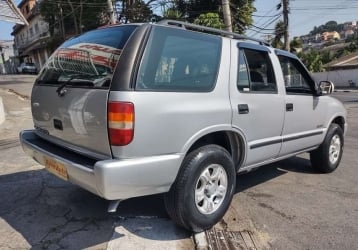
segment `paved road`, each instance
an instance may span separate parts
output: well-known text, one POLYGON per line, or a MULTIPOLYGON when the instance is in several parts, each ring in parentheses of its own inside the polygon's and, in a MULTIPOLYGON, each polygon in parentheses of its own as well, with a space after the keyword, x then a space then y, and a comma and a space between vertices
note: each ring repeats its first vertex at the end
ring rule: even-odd
POLYGON ((30 94, 33 78, 32 76, 7 76, 0 78, 0 95, 3 99, 6 112, 6 121, 0 127, 0 249, 114 249, 194 249, 194 243, 190 233, 174 225, 165 212, 163 200, 161 195, 151 196, 127 200, 120 204, 117 212, 113 214, 107 213, 108 202, 80 188, 58 179, 46 171, 23 152, 19 144, 18 137, 19 130, 33 128, 29 101, 25 96, 30 94), (17 96, 14 91, 22 94, 17 96))
MULTIPOLYGON (((30 95, 33 76, 0 78, 0 94, 4 99, 7 116, 6 122, 0 126, 0 249, 57 249, 61 248, 72 249, 157 249, 193 249, 194 245, 190 234, 174 225, 166 215, 161 195, 131 199, 123 202, 116 213, 112 215, 106 212, 107 202, 69 183, 56 179, 22 152, 17 139, 19 130, 32 127, 29 105, 29 100, 1 88, 12 89, 23 95, 30 95)), ((320 174, 312 170, 306 155, 301 155, 278 163, 265 166, 251 173, 238 176, 236 194, 229 210, 222 221, 213 230, 206 232, 210 239, 220 240, 223 236, 240 237, 243 246, 260 249, 358 249, 358 188, 356 184, 357 168, 358 162, 355 156, 358 151, 358 93, 340 93, 333 94, 333 96, 344 101, 349 113, 349 130, 346 138, 345 151, 341 165, 337 171, 329 175, 320 174)))
POLYGON ((241 240, 246 237, 252 248, 277 249, 358 249, 358 188, 357 184, 358 166, 357 154, 358 150, 358 93, 346 92, 333 93, 334 97, 344 102, 348 112, 349 129, 345 141, 345 149, 341 164, 337 170, 330 174, 320 174, 313 170, 310 165, 308 154, 304 154, 273 164, 268 165, 248 174, 237 176, 237 191, 230 208, 222 221, 207 233, 209 239, 213 237, 217 241, 212 243, 213 249, 220 240, 217 236, 229 235, 231 237, 236 237, 239 231, 241 240))

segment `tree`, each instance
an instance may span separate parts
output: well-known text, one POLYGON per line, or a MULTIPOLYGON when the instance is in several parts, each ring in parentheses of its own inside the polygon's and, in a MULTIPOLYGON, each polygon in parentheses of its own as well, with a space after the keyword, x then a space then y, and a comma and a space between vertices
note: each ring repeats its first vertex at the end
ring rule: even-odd
POLYGON ((282 38, 284 34, 285 26, 284 22, 281 20, 277 22, 275 26, 275 36, 272 43, 272 46, 276 48, 283 49, 284 46, 283 45, 282 38))
POLYGON ((293 37, 295 38, 290 42, 290 48, 291 52, 295 52, 298 50, 296 49, 302 48, 302 42, 300 38, 296 37, 293 37))
POLYGON ((319 34, 325 32, 330 32, 335 31, 339 32, 339 31, 343 30, 343 24, 339 24, 335 21, 328 21, 327 23, 319 26, 314 26, 313 30, 309 32, 310 35, 314 35, 319 34))
POLYGON ((85 31, 93 29, 105 24, 108 22, 108 17, 106 13, 107 9, 107 5, 105 1, 101 0, 90 0, 86 1, 82 0, 69 0, 65 1, 49 0, 44 0, 40 2, 40 13, 42 17, 48 24, 51 37, 48 42, 49 50, 54 50, 56 48, 66 39, 70 37, 81 33, 85 31), (64 32, 55 32, 58 30, 64 32))
POLYGON ((176 9, 170 8, 168 9, 166 9, 163 14, 163 17, 167 19, 179 20, 183 18, 183 13, 176 9))
POLYGON ((235 31, 239 33, 243 34, 248 27, 253 23, 252 15, 256 10, 256 9, 253 5, 254 0, 232 0, 231 3, 232 11, 231 9, 232 14, 232 18, 234 30, 235 31))
POLYGON ((152 11, 149 7, 148 4, 141 0, 138 1, 134 1, 132 4, 128 5, 127 6, 125 10, 123 12, 124 15, 129 22, 149 22, 152 15, 152 11))
POLYGON ((308 53, 299 53, 298 55, 301 59, 304 64, 306 65, 307 69, 311 72, 320 72, 324 71, 323 66, 322 57, 320 53, 314 50, 313 50, 308 53))
MULTIPOLYGON (((223 16, 221 5, 221 0, 163 0, 161 1, 155 1, 161 3, 161 5, 169 6, 170 9, 176 10, 182 13, 182 18, 189 22, 194 22, 201 14, 216 13, 222 22, 223 16)), ((252 15, 256 10, 253 5, 254 0, 231 0, 230 3, 233 30, 236 32, 243 33, 253 22, 252 15)), ((212 18, 216 19, 216 16, 212 18)), ((206 19, 209 17, 207 15, 206 19)))
POLYGON ((218 13, 205 13, 207 14, 202 14, 197 18, 194 21, 195 24, 201 25, 214 28, 222 29, 224 26, 224 24, 218 13))

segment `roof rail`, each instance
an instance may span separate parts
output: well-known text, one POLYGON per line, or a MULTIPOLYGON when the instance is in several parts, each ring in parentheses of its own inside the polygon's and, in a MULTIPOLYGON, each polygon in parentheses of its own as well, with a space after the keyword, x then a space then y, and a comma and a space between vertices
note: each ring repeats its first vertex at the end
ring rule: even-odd
POLYGON ((171 20, 163 20, 158 22, 157 23, 157 24, 164 25, 169 25, 176 26, 180 28, 199 31, 204 32, 206 32, 223 36, 227 36, 236 39, 250 40, 251 41, 257 42, 262 45, 270 46, 271 48, 271 44, 263 40, 259 39, 252 38, 232 32, 227 31, 209 27, 193 24, 181 21, 171 20))

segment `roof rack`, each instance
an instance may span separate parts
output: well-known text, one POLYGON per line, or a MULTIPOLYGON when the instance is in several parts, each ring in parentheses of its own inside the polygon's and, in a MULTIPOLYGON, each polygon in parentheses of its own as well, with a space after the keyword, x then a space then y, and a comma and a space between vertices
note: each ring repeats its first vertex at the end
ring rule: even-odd
POLYGON ((169 25, 176 26, 180 28, 199 31, 203 32, 207 32, 223 36, 227 36, 236 39, 248 40, 252 41, 257 42, 262 45, 270 46, 271 48, 271 44, 263 40, 259 39, 252 38, 232 32, 227 31, 209 27, 193 24, 181 21, 171 20, 163 20, 158 22, 157 23, 157 24, 164 25, 169 25))

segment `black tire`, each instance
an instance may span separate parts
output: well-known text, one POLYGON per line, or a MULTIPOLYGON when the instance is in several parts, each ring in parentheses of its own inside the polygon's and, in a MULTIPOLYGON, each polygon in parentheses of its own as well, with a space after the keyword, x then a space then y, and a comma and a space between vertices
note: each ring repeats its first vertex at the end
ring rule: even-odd
POLYGON ((223 217, 229 207, 235 190, 236 180, 236 172, 233 161, 229 153, 222 147, 215 145, 205 145, 193 151, 186 156, 176 179, 169 192, 165 194, 164 199, 167 212, 174 222, 183 227, 194 232, 200 232, 212 227, 223 217), (219 171, 222 179, 215 181, 207 185, 203 185, 204 172, 210 174, 219 171), (204 198, 208 204, 207 200, 211 199, 210 203, 217 207, 210 214, 205 214, 199 210, 212 209, 204 206, 204 198), (196 203, 196 198, 199 199, 197 193, 201 187, 204 193, 202 202, 196 203), (215 190, 227 185, 225 195, 218 195, 215 190), (215 192, 215 194, 208 194, 211 192, 215 192), (214 189, 208 188, 214 186, 214 189), (215 182, 217 183, 212 185, 215 182))
POLYGON ((343 134, 342 128, 338 125, 333 123, 330 126, 323 142, 320 147, 315 150, 310 152, 310 158, 312 167, 323 173, 330 173, 334 171, 338 166, 341 160, 343 152, 344 139, 343 134), (335 139, 340 145, 333 143, 335 139), (331 143, 335 144, 332 147, 331 143))

